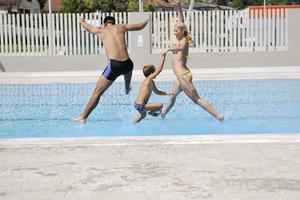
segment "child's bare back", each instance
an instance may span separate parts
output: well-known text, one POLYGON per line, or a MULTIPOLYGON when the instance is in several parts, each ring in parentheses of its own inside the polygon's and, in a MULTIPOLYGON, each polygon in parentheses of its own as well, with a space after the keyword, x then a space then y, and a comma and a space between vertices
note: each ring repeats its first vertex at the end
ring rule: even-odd
POLYGON ((136 103, 144 104, 148 104, 147 103, 152 93, 154 84, 154 81, 146 78, 142 83, 140 88, 139 93, 136 99, 136 103))

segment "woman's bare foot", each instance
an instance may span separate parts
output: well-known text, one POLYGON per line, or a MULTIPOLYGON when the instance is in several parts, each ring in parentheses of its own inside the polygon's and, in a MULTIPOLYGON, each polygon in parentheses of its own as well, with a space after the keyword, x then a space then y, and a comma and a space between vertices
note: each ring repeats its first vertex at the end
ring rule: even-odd
POLYGON ((87 119, 82 117, 83 116, 77 116, 73 117, 73 120, 78 121, 82 124, 84 124, 85 123, 87 119))

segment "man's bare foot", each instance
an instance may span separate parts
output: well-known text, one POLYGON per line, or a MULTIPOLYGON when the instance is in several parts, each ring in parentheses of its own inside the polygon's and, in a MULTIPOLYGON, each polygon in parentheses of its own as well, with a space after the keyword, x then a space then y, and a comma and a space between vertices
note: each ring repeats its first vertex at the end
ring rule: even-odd
POLYGON ((74 119, 72 120, 78 121, 82 124, 84 124, 85 123, 87 119, 85 119, 81 116, 76 116, 72 118, 74 119))
POLYGON ((219 114, 220 115, 215 116, 217 117, 215 118, 221 122, 225 121, 224 120, 224 116, 219 114))
POLYGON ((130 85, 129 88, 125 88, 125 93, 127 96, 130 92, 132 88, 130 85))

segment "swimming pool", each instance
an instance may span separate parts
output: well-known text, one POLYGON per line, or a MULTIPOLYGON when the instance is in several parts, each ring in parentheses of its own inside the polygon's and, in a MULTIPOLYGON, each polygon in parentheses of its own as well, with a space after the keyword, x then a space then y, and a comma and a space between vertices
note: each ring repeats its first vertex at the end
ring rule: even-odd
MULTIPOLYGON (((139 88, 139 82, 133 82, 133 90, 129 96, 124 95, 124 83, 117 82, 110 88, 100 101, 97 107, 90 116, 86 124, 82 125, 72 120, 72 116, 80 114, 85 107, 96 83, 62 83, 40 84, 0 84, 0 138, 29 138, 52 137, 78 137, 101 136, 138 136, 171 135, 252 134, 285 133, 300 133, 300 79, 255 79, 253 80, 207 80, 193 81, 200 95, 210 102, 216 110, 225 115, 225 121, 221 123, 212 118, 209 114, 197 106, 182 93, 178 97, 175 105, 165 119, 148 116, 140 123, 132 126, 131 121, 138 112, 132 107, 139 88)), ((172 81, 156 82, 159 89, 169 91, 172 85, 172 81)), ((168 97, 153 94, 149 102, 159 101, 167 104, 168 97)))

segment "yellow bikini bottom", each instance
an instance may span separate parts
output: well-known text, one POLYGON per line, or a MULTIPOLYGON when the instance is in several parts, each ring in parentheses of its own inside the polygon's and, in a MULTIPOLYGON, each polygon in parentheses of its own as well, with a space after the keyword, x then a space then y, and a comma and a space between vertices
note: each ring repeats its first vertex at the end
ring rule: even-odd
POLYGON ((181 74, 176 75, 178 80, 182 80, 182 78, 186 76, 191 78, 192 80, 192 72, 190 71, 186 71, 188 72, 185 72, 181 74))

